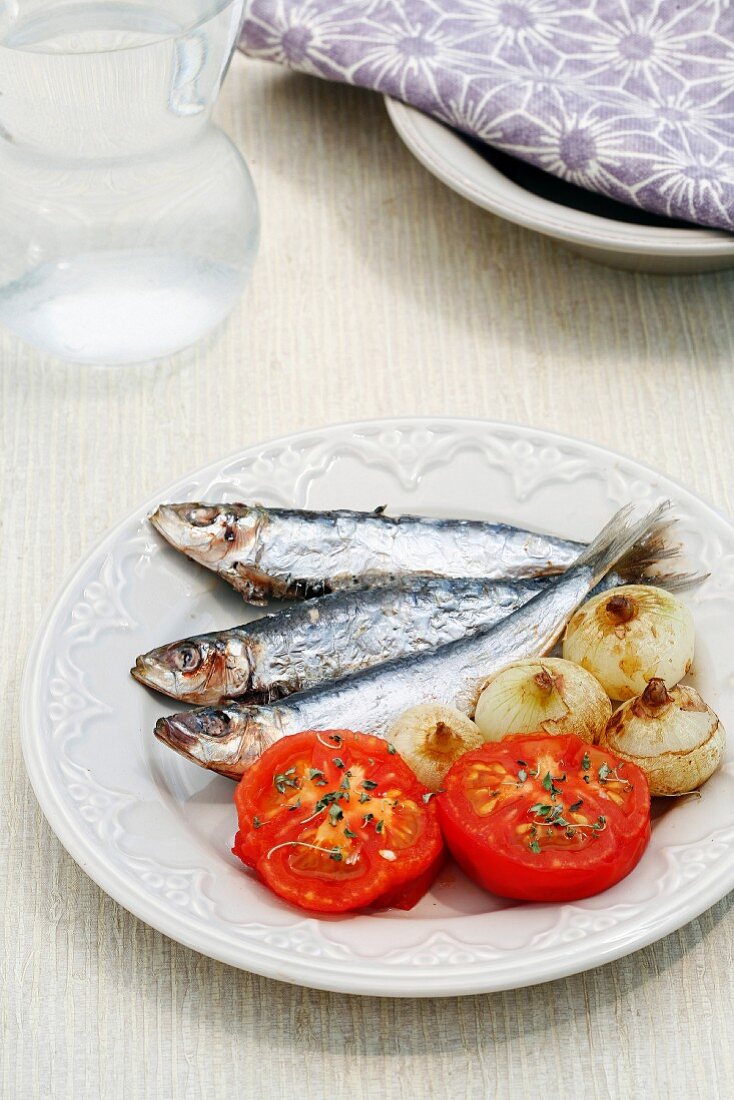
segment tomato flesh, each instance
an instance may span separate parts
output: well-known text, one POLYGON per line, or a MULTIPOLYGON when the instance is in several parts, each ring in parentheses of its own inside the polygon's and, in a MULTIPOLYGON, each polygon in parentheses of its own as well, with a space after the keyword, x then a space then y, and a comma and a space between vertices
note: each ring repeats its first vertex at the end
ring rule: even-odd
POLYGON ((650 838, 650 797, 646 778, 639 768, 573 736, 555 737, 544 735, 516 735, 484 746, 459 758, 446 776, 443 792, 437 798, 441 826, 446 844, 457 862, 470 877, 491 892, 514 899, 546 902, 575 900, 601 892, 625 877, 638 862, 650 838))
POLYGON ((421 899, 432 886, 446 859, 445 850, 442 850, 437 857, 426 869, 421 875, 388 891, 372 903, 372 908, 391 908, 406 911, 411 910, 421 899))
POLYGON ((374 905, 411 908, 429 887, 440 866, 443 850, 435 801, 393 749, 383 739, 347 730, 305 732, 286 737, 273 744, 245 774, 235 793, 239 828, 232 851, 281 897, 300 907, 321 912, 342 912, 374 905))

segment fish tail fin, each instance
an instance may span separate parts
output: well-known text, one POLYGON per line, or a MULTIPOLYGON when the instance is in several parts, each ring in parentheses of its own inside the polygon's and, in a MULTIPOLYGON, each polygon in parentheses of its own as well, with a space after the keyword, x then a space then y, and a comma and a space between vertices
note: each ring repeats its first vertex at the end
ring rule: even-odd
MULTIPOLYGON (((681 543, 668 541, 670 534, 675 525, 675 520, 666 519, 654 524, 645 536, 633 545, 617 562, 616 571, 626 583, 644 583, 655 575, 650 572, 662 562, 675 562, 681 555, 681 543)), ((650 583, 655 583, 651 578, 650 583)))
POLYGON ((613 576, 607 576, 607 583, 646 584, 662 588, 670 592, 683 592, 691 590, 701 584, 709 574, 671 570, 663 572, 659 568, 662 563, 674 566, 678 565, 683 553, 681 543, 670 541, 670 535, 676 524, 676 519, 662 519, 653 525, 647 534, 630 548, 617 562, 613 576))
POLYGON ((671 506, 669 501, 664 501, 636 522, 632 519, 634 508, 632 504, 628 504, 619 510, 578 558, 575 566, 589 568, 592 572, 595 584, 642 540, 649 538, 671 506))
POLYGON ((646 578, 645 583, 662 588, 670 592, 679 593, 689 591, 703 583, 711 575, 707 573, 697 573, 693 572, 679 573, 654 574, 646 578))

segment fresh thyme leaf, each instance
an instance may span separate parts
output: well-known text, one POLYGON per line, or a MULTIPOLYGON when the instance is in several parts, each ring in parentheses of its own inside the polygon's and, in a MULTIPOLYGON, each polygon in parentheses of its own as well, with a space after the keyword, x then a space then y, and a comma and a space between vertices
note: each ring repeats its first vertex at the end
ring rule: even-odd
POLYGON ((291 768, 284 772, 274 775, 273 781, 274 785, 280 794, 285 794, 286 788, 298 789, 299 785, 297 778, 294 778, 295 774, 295 768, 291 768))
POLYGON ((288 812, 292 812, 300 808, 302 804, 300 796, 294 804, 288 807, 288 812))
POLYGON ((356 838, 357 834, 348 827, 344 827, 344 833, 345 837, 350 838, 356 838))
POLYGON ((340 819, 344 817, 341 807, 336 803, 331 805, 328 816, 331 825, 335 826, 340 819))
POLYGON ((527 772, 522 769, 518 771, 518 779, 519 783, 524 783, 527 779, 527 772))
POLYGON ((258 830, 263 824, 263 823, 258 816, 253 816, 253 827, 258 830))
POLYGON ((586 751, 582 759, 581 765, 583 770, 586 771, 590 770, 591 763, 589 754, 586 751))
POLYGON ((600 783, 605 783, 611 773, 611 770, 606 762, 603 762, 599 769, 598 775, 600 783))
MULTIPOLYGON (((555 786, 554 778, 549 771, 544 777, 542 781, 542 785, 544 789, 548 790, 552 799, 555 799, 556 796, 561 793, 561 789, 555 786)), ((558 782, 564 781, 566 777, 567 776, 558 777, 558 782)))
POLYGON ((554 808, 548 804, 537 803, 532 806, 528 812, 538 814, 542 816, 548 816, 554 808))
POLYGON ((395 746, 388 742, 387 745, 387 749, 388 753, 392 755, 396 754, 396 751, 395 746))
POLYGON ((588 784, 590 783, 590 778, 588 775, 584 775, 583 777, 583 781, 588 784))
POLYGON ((529 846, 530 850, 536 854, 540 854, 542 850, 540 845, 537 840, 533 840, 529 846))
POLYGON ((375 789, 378 785, 377 781, 365 779, 362 782, 361 786, 366 790, 371 790, 375 789))
POLYGON ((342 855, 341 848, 335 845, 331 850, 329 854, 331 859, 338 862, 342 860, 342 855))
POLYGON ((334 733, 330 734, 329 738, 334 744, 339 745, 343 742, 343 738, 338 734, 334 733))
POLYGON ((370 823, 374 818, 374 813, 368 813, 363 816, 363 821, 362 823, 364 827, 370 823))
POLYGON ((580 809, 583 804, 583 799, 579 799, 575 802, 569 806, 569 813, 575 813, 580 809))
POLYGON ((516 760, 517 764, 521 767, 527 767, 527 762, 523 760, 516 760))
POLYGON ((358 798, 359 803, 363 803, 371 801, 370 796, 366 793, 361 793, 358 798))
POLYGON ((340 789, 348 791, 350 788, 350 784, 349 773, 345 773, 340 784, 340 789))
POLYGON ((344 769, 345 765, 341 757, 335 757, 331 760, 335 766, 340 769, 344 769))
POLYGON ((314 805, 314 813, 318 813, 328 806, 337 802, 345 796, 340 791, 329 791, 314 805))
POLYGON ((375 827, 375 831, 379 834, 384 832, 385 826, 383 820, 379 820, 375 827))
POLYGON ((307 778, 311 781, 324 778, 324 774, 323 771, 317 768, 310 768, 307 774, 307 778))

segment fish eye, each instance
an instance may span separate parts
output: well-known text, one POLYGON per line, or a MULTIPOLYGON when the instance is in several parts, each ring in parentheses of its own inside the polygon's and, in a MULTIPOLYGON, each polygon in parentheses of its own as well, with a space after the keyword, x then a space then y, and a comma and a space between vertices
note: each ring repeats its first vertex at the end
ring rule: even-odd
POLYGON ((219 508, 208 506, 195 506, 188 510, 186 518, 192 525, 199 527, 205 527, 211 525, 219 515, 219 508))
POLYGON ((200 734, 213 738, 225 736, 228 731, 228 727, 230 723, 230 717, 225 711, 219 710, 210 710, 200 712, 196 717, 196 724, 200 734))
POLYGON ((192 645, 184 645, 177 648, 173 655, 173 664, 180 672, 191 672, 197 669, 201 663, 201 655, 198 649, 192 645))

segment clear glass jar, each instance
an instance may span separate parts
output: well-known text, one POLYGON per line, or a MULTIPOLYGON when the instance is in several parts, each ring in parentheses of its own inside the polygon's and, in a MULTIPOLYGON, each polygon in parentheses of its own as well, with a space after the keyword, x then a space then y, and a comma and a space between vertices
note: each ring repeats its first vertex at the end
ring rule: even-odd
POLYGON ((256 196, 248 169, 235 147, 210 119, 242 20, 243 0, 161 0, 156 4, 94 0, 11 0, 0 14, 0 323, 37 347, 67 360, 91 363, 141 362, 170 354, 196 342, 227 315, 247 282, 257 249, 259 222, 256 196))

